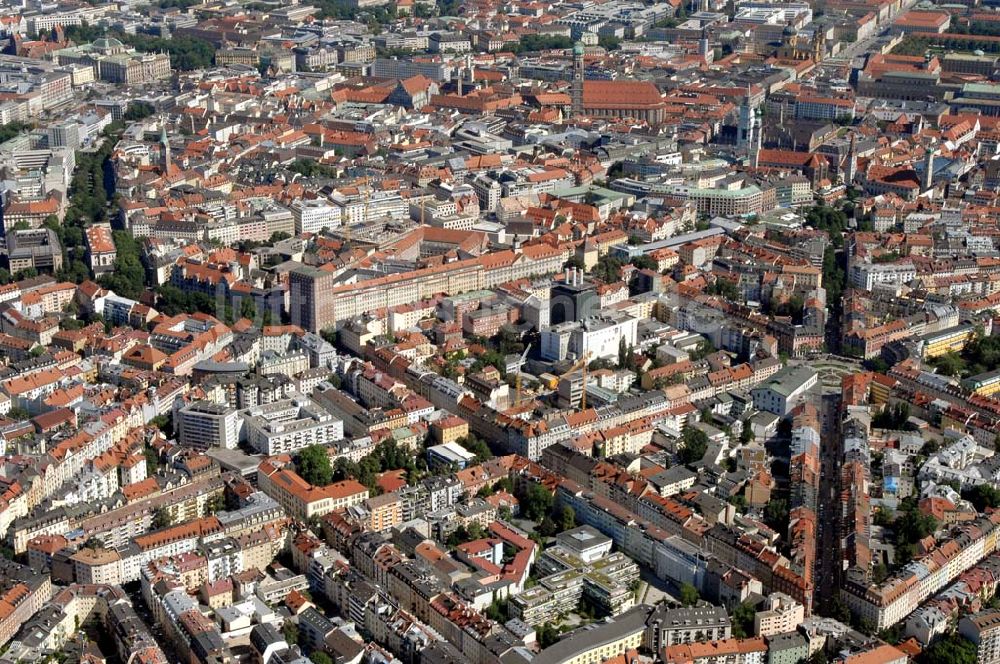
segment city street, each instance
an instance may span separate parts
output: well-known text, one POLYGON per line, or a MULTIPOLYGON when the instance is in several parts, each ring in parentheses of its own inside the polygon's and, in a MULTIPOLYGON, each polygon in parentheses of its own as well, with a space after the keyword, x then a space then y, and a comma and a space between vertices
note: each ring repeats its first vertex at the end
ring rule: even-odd
POLYGON ((839 431, 839 421, 840 401, 839 394, 826 394, 821 397, 819 405, 821 421, 821 464, 820 491, 817 499, 818 537, 816 567, 815 571, 816 605, 820 611, 827 607, 830 600, 836 595, 842 560, 839 536, 840 513, 837 498, 840 482, 841 450, 839 431))

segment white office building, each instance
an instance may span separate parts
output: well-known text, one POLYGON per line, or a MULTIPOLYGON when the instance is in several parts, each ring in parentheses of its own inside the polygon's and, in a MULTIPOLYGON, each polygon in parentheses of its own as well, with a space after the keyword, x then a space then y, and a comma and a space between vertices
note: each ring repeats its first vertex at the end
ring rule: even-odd
POLYGON ((551 327, 541 332, 541 355, 546 360, 565 360, 571 355, 578 358, 587 355, 590 360, 617 357, 623 338, 626 346, 632 346, 636 344, 638 319, 624 314, 602 314, 579 322, 569 321, 551 327))
POLYGON ((236 409, 224 405, 206 401, 197 401, 183 407, 177 411, 176 419, 178 432, 178 439, 181 444, 204 450, 214 446, 228 449, 235 449, 239 442, 243 421, 236 409))
POLYGON ((776 374, 767 382, 755 388, 751 392, 754 407, 758 410, 772 413, 781 417, 785 417, 800 403, 806 392, 816 384, 818 380, 816 371, 805 364, 785 368, 776 374))
POLYGON ((295 234, 299 235, 305 232, 312 233, 317 233, 324 228, 334 229, 341 225, 342 215, 342 207, 335 206, 325 199, 298 199, 290 207, 294 222, 295 234))
POLYGON ((270 456, 285 453, 292 453, 314 444, 327 445, 343 439, 343 423, 306 396, 295 394, 290 398, 240 411, 244 421, 245 438, 255 452, 270 456))
POLYGON ((866 290, 872 290, 876 284, 886 283, 899 284, 905 284, 916 278, 916 270, 912 262, 878 264, 876 263, 859 262, 851 265, 850 277, 851 285, 866 290))

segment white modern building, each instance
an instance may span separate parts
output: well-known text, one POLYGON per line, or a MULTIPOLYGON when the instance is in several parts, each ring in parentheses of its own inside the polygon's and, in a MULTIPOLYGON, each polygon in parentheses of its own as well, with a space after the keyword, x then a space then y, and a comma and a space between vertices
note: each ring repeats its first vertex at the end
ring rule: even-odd
POLYGON ((541 355, 546 360, 563 360, 572 355, 578 358, 587 355, 590 360, 617 357, 623 339, 626 346, 634 346, 637 340, 638 319, 628 315, 611 313, 589 318, 580 322, 570 321, 553 326, 541 332, 541 355))
POLYGON ((203 450, 212 447, 219 447, 227 449, 235 449, 240 439, 243 421, 236 409, 224 405, 206 401, 196 401, 178 410, 176 416, 178 439, 181 444, 203 450))
POLYGON ((270 456, 285 453, 291 453, 314 444, 327 445, 343 439, 343 422, 332 415, 309 398, 296 394, 290 398, 240 411, 244 421, 246 441, 254 451, 270 456))
POLYGON ((916 270, 912 262, 894 263, 874 263, 860 262, 852 265, 850 272, 850 281, 853 286, 867 290, 872 290, 877 283, 905 284, 916 278, 916 270))
POLYGON ((585 563, 590 563, 603 558, 610 554, 613 542, 611 538, 604 535, 594 528, 586 525, 563 532, 557 535, 557 544, 566 549, 585 563))
POLYGON ((751 392, 754 407, 758 410, 772 413, 784 418, 800 402, 807 391, 818 383, 817 372, 807 365, 798 365, 792 367, 788 367, 776 374, 767 382, 755 388, 751 392))
POLYGON ((326 199, 298 199, 290 207, 294 222, 295 234, 299 235, 305 232, 316 233, 325 228, 333 229, 340 226, 342 217, 342 209, 332 204, 326 199))

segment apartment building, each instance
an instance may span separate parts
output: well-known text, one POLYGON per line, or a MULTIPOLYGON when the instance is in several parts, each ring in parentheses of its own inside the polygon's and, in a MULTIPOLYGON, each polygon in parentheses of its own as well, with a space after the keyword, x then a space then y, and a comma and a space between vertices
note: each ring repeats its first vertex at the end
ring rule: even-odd
POLYGON ((993 610, 984 610, 984 611, 963 617, 960 621, 958 627, 959 634, 968 639, 976 646, 977 654, 977 661, 981 664, 1000 664, 1000 612, 993 610))
POLYGON ((8 265, 10 273, 16 273, 28 269, 56 274, 62 267, 62 247, 55 232, 47 227, 37 229, 13 230, 7 232, 8 265))
POLYGON ((697 641, 717 641, 731 638, 731 620, 723 607, 671 607, 661 604, 654 610, 649 619, 644 645, 654 653, 670 646, 697 641))
POLYGON ((595 624, 593 629, 579 631, 544 650, 532 660, 533 664, 599 664, 604 661, 622 655, 628 650, 638 648, 642 643, 650 608, 646 606, 638 606, 623 614, 607 621, 595 624))
POLYGON ((917 275, 913 262, 885 263, 856 262, 851 265, 849 275, 851 284, 855 287, 870 291, 878 284, 884 283, 893 284, 905 284, 915 279, 917 275))
POLYGON ((445 264, 358 281, 354 283, 338 284, 334 272, 308 266, 297 267, 289 273, 289 307, 292 323, 311 331, 316 332, 368 312, 416 303, 442 293, 448 295, 494 287, 518 279, 553 274, 560 271, 569 253, 567 249, 538 244, 445 264))
POLYGON ((94 548, 84 547, 70 557, 73 566, 76 582, 87 584, 101 584, 118 585, 122 583, 122 557, 116 550, 100 547, 94 548))
POLYGON ((763 664, 768 661, 768 647, 764 639, 758 637, 746 639, 728 639, 720 641, 701 642, 671 646, 665 649, 663 653, 663 661, 667 664, 713 664, 724 661, 728 664, 763 664))
POLYGON ((880 630, 891 626, 902 620, 928 598, 936 593, 965 571, 996 550, 997 530, 1000 525, 1000 511, 955 526, 950 539, 938 543, 937 548, 914 561, 879 585, 871 583, 855 570, 849 570, 840 595, 854 615, 868 619, 880 630))
POLYGON ((343 423, 310 399, 299 394, 291 398, 257 406, 241 412, 244 422, 245 437, 250 447, 257 452, 268 456, 291 453, 312 445, 327 445, 343 439, 343 423))
POLYGON ((258 471, 258 482, 262 490, 281 504, 292 517, 305 521, 321 516, 337 509, 350 507, 361 504, 369 498, 369 490, 355 480, 346 480, 323 487, 311 485, 292 470, 281 467, 269 460, 261 464, 258 471))
POLYGON ((962 324, 943 330, 924 335, 919 338, 919 343, 922 359, 927 359, 944 355, 950 352, 960 352, 973 337, 975 333, 975 327, 970 324, 962 324))
POLYGON ((816 385, 818 379, 817 372, 805 364, 786 368, 776 374, 768 381, 753 389, 751 394, 755 408, 784 417, 799 403, 809 389, 816 385))
POLYGON ((206 401, 197 401, 184 406, 176 412, 175 419, 178 432, 178 439, 181 444, 204 450, 214 446, 226 449, 235 449, 240 439, 244 421, 237 410, 224 404, 218 404, 206 401))
POLYGON ((756 636, 765 637, 792 631, 804 620, 805 616, 803 605, 784 593, 772 593, 766 600, 763 610, 758 610, 754 618, 754 632, 756 636))
POLYGON ((403 522, 402 515, 402 502, 395 493, 388 493, 367 499, 363 504, 368 513, 369 521, 368 525, 371 530, 377 532, 386 532, 403 522))

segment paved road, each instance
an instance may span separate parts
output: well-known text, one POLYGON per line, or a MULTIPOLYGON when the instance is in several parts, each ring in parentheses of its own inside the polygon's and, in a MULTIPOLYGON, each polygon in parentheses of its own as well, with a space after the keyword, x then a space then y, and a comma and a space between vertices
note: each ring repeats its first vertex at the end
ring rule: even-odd
POLYGON ((834 596, 839 585, 842 556, 839 533, 840 509, 837 497, 840 490, 841 447, 840 432, 840 399, 838 394, 824 394, 819 403, 821 421, 821 440, 820 453, 821 461, 820 488, 817 504, 818 513, 817 556, 815 571, 816 608, 824 608, 834 596))
POLYGON ((826 59, 820 63, 820 67, 833 68, 845 66, 855 57, 863 53, 874 45, 876 41, 890 32, 892 25, 898 17, 916 4, 916 0, 904 0, 901 10, 889 24, 879 29, 877 33, 871 37, 854 43, 847 46, 836 56, 826 59))

